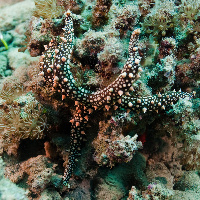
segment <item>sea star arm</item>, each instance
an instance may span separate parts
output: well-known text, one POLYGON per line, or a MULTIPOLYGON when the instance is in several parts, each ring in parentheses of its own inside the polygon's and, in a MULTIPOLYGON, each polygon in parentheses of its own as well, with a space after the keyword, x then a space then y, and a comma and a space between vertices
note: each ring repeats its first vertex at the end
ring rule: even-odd
POLYGON ((62 93, 62 99, 65 99, 67 95, 68 96, 73 99, 77 101, 77 100, 82 102, 82 103, 86 102, 89 91, 81 87, 77 87, 75 84, 75 80, 72 73, 70 69, 70 63, 71 55, 73 48, 74 33, 73 24, 73 20, 71 16, 71 12, 67 11, 65 14, 66 18, 65 19, 64 34, 61 38, 60 36, 61 42, 58 43, 58 39, 51 40, 49 44, 44 46, 45 47, 45 51, 41 57, 42 60, 41 60, 40 64, 41 72, 39 75, 43 76, 44 81, 51 85, 53 90, 56 90, 62 93))
POLYGON ((174 90, 175 91, 171 91, 164 94, 159 93, 159 94, 151 96, 143 97, 135 97, 123 96, 121 99, 120 105, 117 106, 120 106, 122 108, 129 109, 135 111, 142 111, 145 113, 148 111, 155 111, 157 112, 161 110, 165 110, 165 109, 167 106, 175 104, 180 99, 186 98, 186 97, 191 99, 192 98, 195 96, 195 92, 190 93, 184 92, 180 92, 182 91, 177 92, 174 90))
POLYGON ((82 104, 78 104, 80 105, 77 105, 76 110, 74 117, 70 121, 72 124, 71 129, 70 148, 69 156, 67 166, 66 166, 63 178, 63 184, 67 186, 68 184, 69 179, 70 179, 74 169, 77 157, 80 155, 81 146, 85 133, 85 127, 87 123, 87 121, 84 117, 88 114, 87 111, 82 104))
POLYGON ((138 45, 138 39, 140 32, 139 28, 133 31, 129 44, 129 57, 120 74, 116 79, 116 80, 109 85, 105 88, 92 94, 88 95, 88 106, 92 106, 96 109, 100 109, 101 107, 105 106, 108 111, 110 106, 111 105, 119 99, 124 95, 128 95, 129 91, 133 90, 132 83, 137 80, 140 76, 139 74, 142 70, 140 66, 139 67, 140 62, 140 58, 137 45, 138 45))

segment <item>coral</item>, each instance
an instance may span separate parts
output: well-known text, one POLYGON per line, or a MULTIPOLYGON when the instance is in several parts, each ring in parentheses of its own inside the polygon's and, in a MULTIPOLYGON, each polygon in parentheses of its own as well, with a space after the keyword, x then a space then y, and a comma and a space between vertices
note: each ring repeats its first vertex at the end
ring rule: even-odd
POLYGON ((178 85, 182 87, 189 86, 197 86, 200 78, 200 67, 199 63, 200 59, 200 49, 197 49, 197 52, 191 56, 189 60, 185 60, 185 62, 181 63, 176 66, 176 74, 177 80, 176 80, 178 85))
POLYGON ((64 13, 64 8, 62 6, 58 5, 58 4, 57 0, 34 0, 35 2, 36 9, 35 10, 33 14, 34 16, 39 17, 43 17, 45 19, 49 19, 56 18, 60 16, 64 13))
MULTIPOLYGON (((164 118, 156 123, 154 131, 154 140, 152 136, 150 145, 154 144, 152 147, 154 154, 148 158, 148 166, 146 169, 146 174, 149 180, 160 180, 164 184, 170 189, 173 189, 178 179, 183 175, 184 171, 183 169, 190 170, 198 170, 199 168, 199 117, 198 99, 194 100, 193 105, 188 99, 180 100, 177 105, 173 105, 173 110, 168 111, 168 114, 173 115, 173 118, 164 118), (162 136, 159 140, 159 136, 162 136)), ((149 146, 147 151, 151 151, 149 146)))
POLYGON ((43 107, 35 98, 31 93, 27 93, 27 94, 16 99, 9 103, 6 103, 6 99, 1 95, 1 106, 0 113, 1 117, 0 122, 0 129, 1 133, 0 136, 1 144, 1 148, 9 154, 13 154, 16 155, 20 140, 28 138, 32 139, 40 139, 44 137, 44 130, 46 126, 46 117, 44 114, 43 107))
POLYGON ((27 39, 26 38, 27 47, 29 50, 31 56, 35 57, 39 55, 44 51, 44 47, 43 45, 51 40, 52 37, 54 37, 54 35, 58 35, 61 33, 63 22, 62 23, 62 18, 60 19, 43 19, 42 17, 38 18, 33 16, 30 21, 30 25, 29 28, 26 33, 27 39))
POLYGON ((174 2, 170 0, 166 0, 162 2, 158 1, 155 1, 155 6, 152 8, 150 13, 145 16, 143 26, 147 33, 152 33, 156 36, 159 36, 160 34, 163 36, 165 36, 167 31, 174 26, 174 17, 176 14, 175 9, 174 2))
POLYGON ((97 70, 99 70, 101 77, 106 77, 107 79, 111 77, 118 72, 118 68, 117 70, 116 65, 120 60, 121 62, 122 58, 121 56, 123 48, 121 43, 115 38, 108 38, 106 42, 103 50, 99 53, 98 52, 98 56, 97 56, 100 63, 95 66, 96 67, 101 68, 97 70))
POLYGON ((61 0, 57 0, 59 4, 59 5, 63 6, 65 10, 69 10, 68 9, 72 11, 73 13, 80 14, 80 13, 83 9, 84 6, 86 6, 86 4, 84 4, 85 2, 81 0, 64 0, 66 1, 61 0))
POLYGON ((149 78, 150 79, 148 83, 150 86, 154 86, 154 90, 155 89, 158 87, 160 87, 162 91, 161 92, 169 91, 172 87, 174 85, 175 79, 175 60, 173 55, 169 55, 171 56, 167 56, 159 61, 162 63, 157 63, 156 66, 155 70, 152 71, 152 78, 150 75, 149 78), (159 80, 158 78, 159 76, 159 80), (155 81, 156 80, 158 81, 155 81))
POLYGON ((84 64, 87 64, 87 62, 93 64, 92 62, 94 62, 97 58, 97 54, 101 52, 103 50, 105 43, 106 38, 102 32, 96 32, 92 30, 90 30, 84 34, 84 39, 80 40, 77 41, 77 44, 76 49, 78 50, 75 50, 80 58, 84 60, 86 63, 84 64), (89 57, 90 57, 90 60, 86 59, 89 57))
MULTIPOLYGON (((119 61, 123 61, 122 53, 123 49, 123 47, 119 40, 115 37, 114 37, 116 33, 114 33, 114 36, 108 35, 111 33, 96 32, 92 30, 90 30, 84 34, 84 38, 82 40, 78 39, 76 43, 77 43, 75 51, 75 54, 77 54, 84 68, 82 66, 82 72, 83 72, 88 68, 92 66, 98 74, 97 75, 103 80, 102 83, 106 80, 107 80, 119 71, 119 70, 116 66, 119 61)), ((73 67, 72 70, 73 72, 73 67)))
POLYGON ((164 38, 163 38, 160 44, 159 51, 159 59, 163 59, 164 57, 174 54, 175 56, 176 52, 177 42, 174 38, 170 37, 168 37, 170 38, 166 37, 164 38))
POLYGON ((154 6, 155 2, 155 0, 139 0, 138 2, 138 6, 141 14, 142 16, 146 16, 150 11, 153 6, 154 6))
POLYGON ((143 200, 143 199, 139 193, 139 192, 134 185, 133 187, 132 185, 130 192, 129 190, 129 195, 127 199, 128 200, 143 200))
POLYGON ((111 6, 112 5, 112 1, 110 0, 97 0, 96 3, 95 8, 94 6, 93 13, 92 24, 94 27, 98 27, 105 24, 108 19, 108 13, 111 6))
POLYGON ((180 5, 179 6, 179 10, 180 16, 179 14, 178 21, 179 19, 181 23, 180 24, 183 30, 185 29, 189 32, 195 32, 195 31, 199 32, 198 29, 198 27, 199 23, 197 19, 198 19, 199 15, 200 2, 197 0, 191 1, 193 0, 182 0, 180 5))
POLYGON ((142 0, 134 1, 124 0, 104 1, 79 0, 53 1, 36 1, 36 11, 33 0, 27 0, 7 8, 0 8, 0 27, 4 37, 9 46, 8 52, 0 43, 1 70, 0 85, 1 93, 0 110, 4 120, 3 128, 0 153, 7 165, 6 175, 17 184, 29 191, 30 199, 116 199, 126 199, 131 186, 135 186, 128 198, 143 199, 167 199, 171 194, 172 188, 174 193, 170 199, 199 199, 199 176, 191 170, 199 170, 199 115, 199 51, 200 45, 199 30, 199 2, 188 0, 175 1, 169 0, 142 0), (11 133, 7 139, 3 135, 7 131, 6 126, 21 126, 28 128, 22 119, 28 114, 34 126, 42 125, 41 131, 32 138, 33 132, 30 125, 26 132, 26 138, 17 131, 11 133), (18 48, 24 46, 26 42, 32 57, 42 55, 39 62, 39 57, 32 59, 25 53, 17 52, 18 48), (6 115, 12 112, 13 120, 20 122, 18 124, 6 122, 6 115), (62 175, 65 167, 64 185, 70 184, 70 188, 63 186, 62 175), (191 99, 193 90, 197 90, 197 99, 191 99), (81 151, 86 135, 88 140, 85 147, 81 151), (142 27, 140 37, 137 31, 132 30, 142 27), (30 114, 24 111, 31 105, 30 114), (140 78, 140 60, 143 71, 140 78), (31 113, 41 115, 34 119, 31 113), (32 17, 32 10, 39 13, 32 17), (74 14, 68 12, 62 15, 69 8, 74 14), (143 149, 138 149, 142 141, 143 149), (45 123, 39 124, 43 118, 45 123), (181 89, 185 92, 175 92, 181 89), (43 131, 43 125, 48 127, 43 131), (29 101, 36 103, 30 105, 29 101), (42 76, 38 76, 39 70, 42 76), (11 142, 8 146, 7 140, 11 142))
POLYGON ((177 107, 173 106, 173 110, 169 110, 169 114, 174 113, 175 113, 174 119, 176 124, 180 124, 179 130, 179 134, 176 136, 180 139, 184 140, 183 146, 181 147, 182 151, 186 154, 181 158, 181 163, 183 164, 186 169, 199 169, 200 167, 200 162, 198 161, 200 157, 199 138, 200 129, 199 122, 199 109, 198 107, 199 101, 198 99, 194 101, 194 105, 189 101, 187 99, 183 100, 182 100, 178 103, 177 107))
POLYGON ((135 24, 137 24, 139 13, 138 14, 138 9, 136 5, 128 5, 123 8, 120 9, 116 15, 117 16, 115 20, 114 19, 114 24, 115 28, 119 31, 121 37, 124 37, 127 33, 128 30, 130 30, 132 31, 135 24))
POLYGON ((142 195, 133 185, 129 192, 129 196, 127 200, 142 200, 159 199, 163 199, 167 200, 172 198, 173 192, 170 190, 169 190, 163 185, 159 183, 151 183, 153 184, 149 184, 147 190, 143 191, 142 190, 142 195))
MULTIPOLYGON (((94 159, 100 166, 105 165, 111 167, 115 166, 116 163, 127 162, 128 162, 132 159, 134 154, 136 150, 142 148, 142 143, 137 141, 136 140, 138 136, 136 134, 133 138, 128 135, 125 137, 116 130, 113 129, 111 133, 109 133, 109 129, 105 132, 100 131, 97 137, 93 142, 93 145, 95 149, 94 158, 94 159)), ((101 130, 106 127, 104 123, 101 124, 100 129, 101 130)), ((107 127, 109 128, 108 124, 107 127)))

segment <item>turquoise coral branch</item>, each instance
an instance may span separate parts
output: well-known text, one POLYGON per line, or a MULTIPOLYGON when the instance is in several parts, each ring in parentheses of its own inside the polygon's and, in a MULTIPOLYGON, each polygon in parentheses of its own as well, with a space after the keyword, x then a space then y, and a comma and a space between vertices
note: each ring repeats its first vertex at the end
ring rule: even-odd
POLYGON ((82 87, 76 87, 75 80, 70 69, 70 60, 73 47, 74 34, 73 21, 70 11, 65 12, 66 20, 65 18, 64 36, 60 38, 62 41, 57 45, 57 40, 55 39, 45 46, 45 52, 42 56, 41 67, 41 71, 40 75, 42 75, 45 81, 51 84, 53 90, 57 90, 62 93, 62 99, 64 99, 68 96, 75 100, 76 112, 71 121, 72 125, 71 130, 71 140, 70 153, 67 166, 64 173, 63 182, 66 186, 73 172, 75 161, 80 152, 80 148, 85 132, 85 127, 90 115, 93 111, 105 108, 105 110, 123 108, 136 111, 143 111, 144 113, 148 111, 156 111, 165 110, 166 106, 177 102, 178 99, 187 97, 192 98, 194 94, 174 91, 163 94, 159 94, 147 97, 132 97, 129 92, 134 91, 133 82, 140 78, 139 74, 142 70, 140 66, 140 57, 138 51, 138 38, 140 33, 139 29, 133 31, 129 45, 129 57, 120 74, 114 82, 113 82, 105 88, 96 92, 92 93, 82 87))

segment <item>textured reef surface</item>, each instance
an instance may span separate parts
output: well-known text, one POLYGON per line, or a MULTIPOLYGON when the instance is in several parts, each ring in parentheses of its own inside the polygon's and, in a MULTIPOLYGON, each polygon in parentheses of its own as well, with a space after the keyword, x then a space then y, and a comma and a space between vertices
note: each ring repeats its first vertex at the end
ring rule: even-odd
POLYGON ((0 5, 0 200, 20 199, 109 200, 192 199, 200 199, 200 96, 199 92, 200 68, 200 0, 182 0, 178 1, 168 0, 63 0, 1 0, 0 5))

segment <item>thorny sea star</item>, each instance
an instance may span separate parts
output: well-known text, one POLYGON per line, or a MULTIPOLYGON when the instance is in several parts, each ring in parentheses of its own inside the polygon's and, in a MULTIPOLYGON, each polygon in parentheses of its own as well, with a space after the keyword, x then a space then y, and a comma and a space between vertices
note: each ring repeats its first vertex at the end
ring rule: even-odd
POLYGON ((66 18, 65 19, 64 36, 60 38, 62 40, 57 47, 56 45, 56 41, 51 39, 49 45, 45 45, 45 51, 42 57, 40 64, 41 71, 39 75, 43 76, 44 80, 45 81, 52 85, 53 90, 56 90, 62 93, 62 100, 67 96, 75 100, 76 112, 74 116, 70 121, 72 123, 71 130, 71 143, 68 164, 65 170, 63 178, 63 184, 68 186, 68 182, 73 172, 75 161, 80 152, 80 148, 82 140, 82 135, 85 134, 85 128, 90 115, 93 111, 105 108, 106 110, 113 109, 124 108, 128 110, 147 112, 148 111, 156 111, 165 110, 165 106, 174 104, 181 98, 187 97, 192 98, 194 94, 174 91, 146 97, 132 97, 129 92, 134 91, 133 82, 140 78, 139 72, 143 72, 140 66, 140 57, 138 51, 138 38, 140 33, 139 29, 134 30, 132 33, 129 45, 129 57, 124 66, 120 74, 115 81, 103 89, 92 93, 82 87, 77 87, 74 78, 70 69, 70 60, 73 47, 74 33, 72 16, 70 10, 65 13, 66 18))

